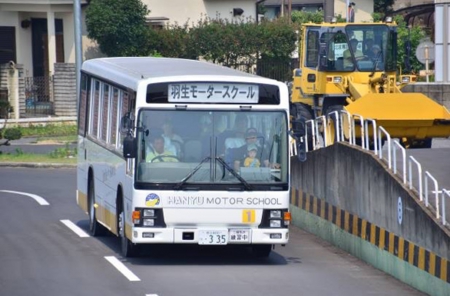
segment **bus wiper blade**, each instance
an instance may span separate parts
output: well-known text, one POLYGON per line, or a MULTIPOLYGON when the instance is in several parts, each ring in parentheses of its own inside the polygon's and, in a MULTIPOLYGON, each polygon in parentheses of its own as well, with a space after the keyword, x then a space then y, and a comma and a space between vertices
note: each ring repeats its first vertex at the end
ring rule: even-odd
POLYGON ((246 190, 251 191, 253 190, 252 186, 243 178, 238 174, 234 171, 234 169, 229 166, 224 160, 219 157, 214 158, 221 164, 235 177, 243 184, 246 190))
POLYGON ((185 177, 178 183, 174 186, 175 191, 176 190, 179 190, 197 171, 201 168, 202 164, 209 160, 211 160, 211 157, 209 156, 207 156, 185 177))

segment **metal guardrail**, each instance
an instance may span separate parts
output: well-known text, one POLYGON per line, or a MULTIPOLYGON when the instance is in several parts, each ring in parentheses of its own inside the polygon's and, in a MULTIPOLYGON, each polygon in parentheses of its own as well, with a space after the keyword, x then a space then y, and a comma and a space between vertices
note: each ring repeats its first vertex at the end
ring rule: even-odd
MULTIPOLYGON (((375 120, 371 119, 364 119, 361 115, 355 114, 350 114, 343 109, 339 114, 335 111, 315 119, 306 121, 305 127, 306 133, 300 140, 308 144, 308 130, 311 131, 312 141, 312 150, 320 149, 333 144, 328 142, 327 125, 331 119, 333 125, 337 128, 335 142, 339 142, 344 141, 356 146, 360 146, 363 150, 373 150, 373 153, 381 160, 385 161, 392 172, 400 177, 403 184, 407 185, 409 189, 414 190, 418 193, 420 202, 424 202, 426 207, 431 209, 436 213, 435 218, 441 221, 442 225, 447 225, 446 217, 445 200, 450 197, 450 190, 445 189, 439 190, 439 186, 437 180, 427 171, 423 172, 421 164, 412 156, 406 157, 406 149, 396 140, 392 139, 389 133, 382 126, 378 126, 375 120), (434 190, 430 192, 434 193, 434 207, 429 201, 430 191, 428 187, 429 181, 433 181, 434 190), (401 151, 402 169, 401 175, 397 168, 397 152, 401 151), (360 144, 355 138, 356 132, 356 126, 360 126, 361 138, 360 144), (387 150, 387 159, 383 152, 383 139, 387 150), (372 131, 373 137, 369 140, 369 126, 372 125, 372 131), (349 121, 347 125, 344 124, 344 118, 349 121), (414 182, 414 176, 417 176, 417 182, 414 182), (348 129, 346 134, 344 128, 348 129), (413 164, 415 164, 415 168, 413 171, 413 164), (373 146, 369 145, 372 141, 373 146)), ((297 151, 294 153, 291 149, 291 155, 296 155, 297 151)), ((306 144, 306 152, 310 148, 306 144)))

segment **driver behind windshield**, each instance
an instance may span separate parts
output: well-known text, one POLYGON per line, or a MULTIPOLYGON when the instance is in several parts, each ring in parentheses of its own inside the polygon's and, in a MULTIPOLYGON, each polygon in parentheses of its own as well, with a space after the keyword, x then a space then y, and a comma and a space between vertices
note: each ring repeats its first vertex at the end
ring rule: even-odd
POLYGON ((146 162, 178 162, 178 160, 174 154, 170 151, 165 149, 165 141, 163 137, 161 136, 156 136, 151 140, 151 145, 147 147, 146 156, 146 162))
POLYGON ((353 68, 353 61, 352 54, 351 52, 353 52, 356 61, 363 59, 364 55, 362 51, 358 49, 357 48, 359 41, 355 38, 350 40, 351 51, 350 51, 350 48, 345 50, 343 53, 343 57, 344 61, 343 62, 344 68, 353 68))

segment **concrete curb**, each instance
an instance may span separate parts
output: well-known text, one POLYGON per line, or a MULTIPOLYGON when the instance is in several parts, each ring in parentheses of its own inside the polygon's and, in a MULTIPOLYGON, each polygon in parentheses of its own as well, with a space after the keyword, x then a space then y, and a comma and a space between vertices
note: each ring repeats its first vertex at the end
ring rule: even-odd
POLYGON ((12 167, 33 168, 76 168, 77 164, 73 164, 53 163, 34 163, 14 162, 0 162, 0 167, 12 167))

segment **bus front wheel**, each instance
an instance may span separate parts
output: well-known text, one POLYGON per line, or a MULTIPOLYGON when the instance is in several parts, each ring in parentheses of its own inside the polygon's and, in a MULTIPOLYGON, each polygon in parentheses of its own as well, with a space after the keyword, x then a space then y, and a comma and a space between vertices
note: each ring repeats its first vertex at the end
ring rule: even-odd
POLYGON ((89 182, 88 190, 89 210, 89 229, 92 236, 99 236, 103 234, 104 234, 104 230, 103 226, 99 224, 96 218, 95 194, 95 192, 94 181, 91 179, 89 182))
POLYGON ((137 251, 137 246, 130 241, 126 236, 126 231, 125 214, 123 209, 124 207, 123 205, 119 210, 119 212, 117 216, 118 218, 118 232, 121 244, 121 252, 124 257, 133 257, 136 255, 137 251))

